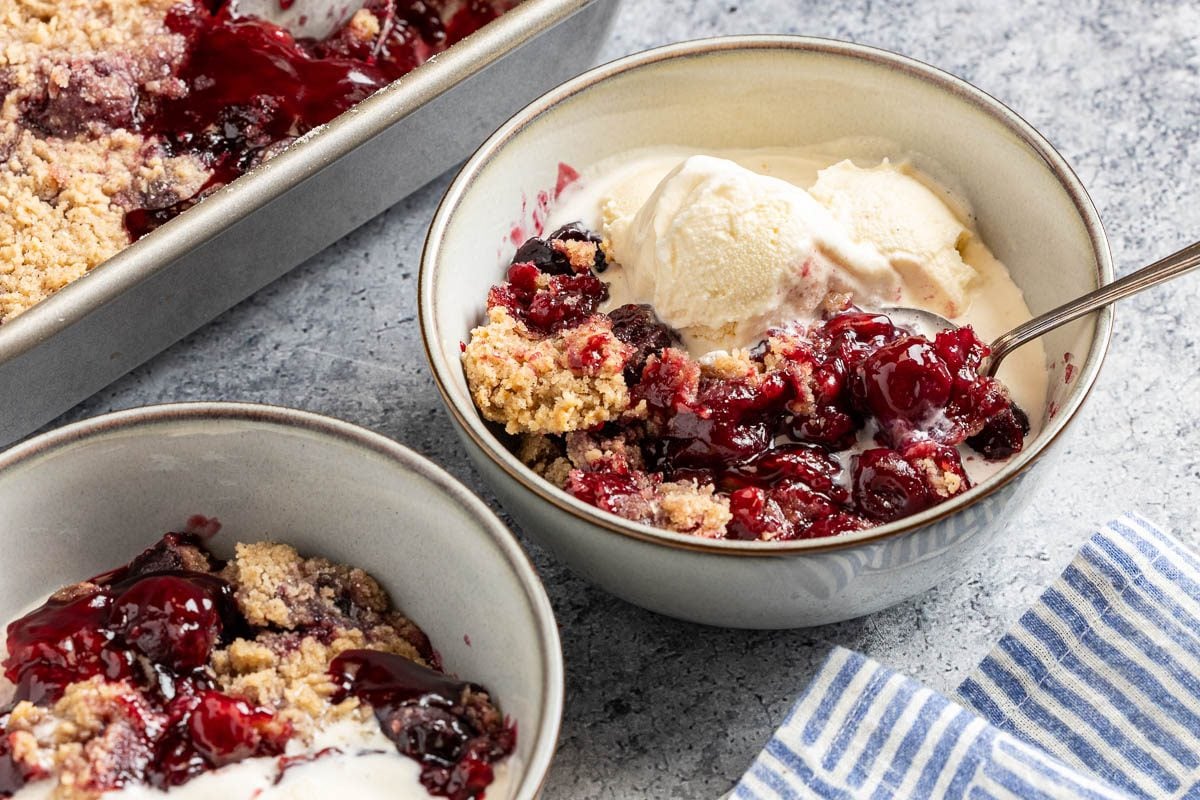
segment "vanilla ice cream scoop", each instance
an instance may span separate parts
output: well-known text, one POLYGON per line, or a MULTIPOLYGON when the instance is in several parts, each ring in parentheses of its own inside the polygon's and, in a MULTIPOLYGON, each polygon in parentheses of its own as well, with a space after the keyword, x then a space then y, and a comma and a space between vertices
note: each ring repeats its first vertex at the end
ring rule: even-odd
POLYGON ((753 329, 756 336, 770 323, 814 316, 830 290, 847 291, 858 288, 843 280, 826 251, 854 246, 842 235, 836 245, 826 240, 836 236, 839 227, 830 214, 804 190, 783 180, 754 173, 728 160, 698 154, 688 158, 671 171, 631 217, 629 204, 616 200, 603 206, 605 234, 612 259, 621 265, 631 294, 651 304, 660 318, 675 328, 694 333, 735 327, 753 329))
POLYGON ((884 256, 903 282, 903 295, 898 304, 929 309, 948 318, 958 318, 969 306, 969 290, 978 277, 976 269, 965 261, 962 254, 972 238, 972 233, 941 199, 923 183, 886 161, 874 168, 860 168, 847 159, 820 171, 816 182, 809 190, 856 242, 871 245, 884 256))

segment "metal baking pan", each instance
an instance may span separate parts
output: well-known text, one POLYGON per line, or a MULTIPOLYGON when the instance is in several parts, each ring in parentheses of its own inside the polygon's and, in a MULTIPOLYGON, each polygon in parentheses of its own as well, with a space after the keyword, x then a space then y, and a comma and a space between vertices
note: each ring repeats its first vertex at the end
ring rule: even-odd
POLYGON ((0 328, 0 446, 21 438, 209 321, 465 158, 494 128, 534 98, 593 64, 617 10, 618 0, 526 0, 522 4, 363 102, 107 261, 82 278, 0 328))

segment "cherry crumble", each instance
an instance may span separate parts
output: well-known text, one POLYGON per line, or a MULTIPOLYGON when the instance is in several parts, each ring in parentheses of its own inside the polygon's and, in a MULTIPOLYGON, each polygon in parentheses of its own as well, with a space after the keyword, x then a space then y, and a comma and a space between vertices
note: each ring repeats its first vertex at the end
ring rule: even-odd
POLYGON ((290 144, 514 7, 516 0, 366 0, 347 23, 324 40, 299 38, 263 19, 234 17, 226 0, 31 0, 0 5, 0 185, 0 262, 0 325, 10 320, 290 144))
POLYGON ((601 312, 609 291, 600 277, 607 265, 600 238, 575 224, 522 244, 508 269, 506 281, 488 292, 488 323, 474 330, 462 356, 472 397, 485 418, 503 425, 518 455, 539 474, 592 505, 634 521, 711 538, 780 541, 830 536, 890 522, 920 512, 972 487, 958 449, 964 445, 989 460, 1006 459, 1021 450, 1030 422, 1001 383, 978 372, 988 349, 968 326, 929 339, 894 324, 888 316, 855 308, 846 295, 829 296, 821 322, 771 330, 757 347, 693 359, 649 305, 627 305, 601 312))
MULTIPOLYGON (((493 764, 513 751, 516 734, 482 687, 445 676, 427 636, 391 604, 380 585, 362 570, 299 555, 290 546, 270 543, 239 544, 233 561, 221 562, 206 549, 201 532, 170 533, 126 566, 57 591, 45 604, 8 625, 4 676, 16 686, 11 702, 0 710, 0 797, 11 797, 28 783, 55 778, 55 798, 90 798, 137 783, 168 790, 202 774, 251 757, 277 757, 278 780, 294 764, 331 753, 283 756, 289 741, 307 742, 319 726, 344 720, 364 722, 372 715, 400 753, 420 763, 422 783, 431 794, 462 800, 481 797, 493 778, 493 764)), ((191 529, 212 533, 211 520, 191 529)))

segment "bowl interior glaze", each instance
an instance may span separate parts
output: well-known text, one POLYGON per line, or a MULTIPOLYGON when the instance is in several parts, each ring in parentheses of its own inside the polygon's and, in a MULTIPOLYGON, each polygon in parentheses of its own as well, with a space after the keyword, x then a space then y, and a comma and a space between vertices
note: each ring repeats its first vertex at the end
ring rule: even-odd
MULTIPOLYGON (((628 58, 589 72, 537 101, 499 130, 470 160, 448 192, 432 226, 422 266, 420 312, 429 357, 442 392, 469 437, 508 474, 559 507, 618 531, 633 531, 672 546, 688 544, 689 537, 628 522, 591 507, 550 486, 524 467, 474 409, 460 364, 460 345, 483 317, 487 286, 500 280, 515 243, 536 230, 541 210, 552 198, 560 163, 579 169, 632 148, 668 144, 705 148, 806 146, 849 137, 880 137, 897 143, 900 155, 968 201, 982 238, 1009 269, 1035 315, 1113 279, 1108 245, 1091 201, 1066 163, 1040 135, 1006 107, 968 84, 924 64, 880 50, 833 41, 784 36, 724 37, 675 45, 628 58)), ((706 546, 732 552, 795 552, 846 546, 915 527, 971 503, 1023 470, 1066 427, 1093 383, 1111 333, 1111 309, 1049 333, 1044 340, 1050 364, 1050 388, 1038 436, 1000 472, 965 495, 908 519, 836 539, 780 543, 706 542, 706 546), (1067 382, 1063 354, 1072 353, 1071 381, 1067 382)))
POLYGON ((223 527, 211 544, 218 554, 229 556, 234 541, 277 540, 294 545, 302 554, 322 556, 367 569, 388 589, 396 603, 427 632, 449 671, 487 686, 519 727, 517 762, 524 778, 514 781, 514 797, 533 798, 553 755, 561 713, 562 678, 561 655, 552 609, 533 569, 511 535, 485 505, 427 460, 384 438, 354 426, 307 413, 259 406, 202 403, 152 407, 104 416, 48 433, 0 455, 0 504, 5 518, 0 537, 7 567, 0 588, 0 619, 11 619, 59 587, 126 562, 169 530, 178 530, 192 513, 218 517, 223 527))

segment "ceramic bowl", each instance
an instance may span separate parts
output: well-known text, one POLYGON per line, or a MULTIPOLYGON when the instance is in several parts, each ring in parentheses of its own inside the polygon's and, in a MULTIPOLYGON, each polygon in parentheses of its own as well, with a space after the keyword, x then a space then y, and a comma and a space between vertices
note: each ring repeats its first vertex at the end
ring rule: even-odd
POLYGON ((5 509, 0 541, 7 567, 0 588, 0 618, 10 619, 41 600, 55 588, 125 562, 195 513, 217 517, 223 526, 211 546, 227 557, 234 541, 273 538, 293 544, 301 552, 364 567, 378 578, 399 606, 429 634, 448 671, 487 686, 519 727, 512 798, 535 798, 554 754, 562 710, 563 685, 561 651, 552 609, 533 569, 511 534, 485 505, 434 464, 388 439, 354 426, 305 412, 255 405, 197 403, 151 407, 101 416, 41 435, 0 455, 0 508, 5 509))
POLYGON ((867 614, 923 591, 965 566, 1028 503, 1033 486, 1052 477, 1051 457, 1094 383, 1109 341, 1113 315, 1107 310, 1045 336, 1052 385, 1038 435, 994 477, 951 501, 895 523, 835 538, 777 543, 712 541, 633 524, 583 503, 541 480, 509 452, 497 430, 485 423, 472 405, 460 361, 460 344, 483 318, 487 285, 501 281, 513 245, 515 217, 533 228, 551 198, 560 161, 579 169, 632 148, 669 144, 701 148, 795 146, 863 136, 889 138, 930 176, 955 188, 971 205, 981 236, 1008 267, 1035 315, 1113 279, 1109 248, 1093 205, 1068 165, 1040 134, 998 101, 953 76, 900 55, 842 42, 783 36, 720 38, 679 44, 625 58, 582 75, 534 102, 497 131, 467 163, 447 193, 431 227, 421 267, 419 309, 427 353, 438 385, 470 455, 494 491, 524 529, 582 575, 627 601, 679 618, 722 626, 778 628, 821 624, 867 614), (1064 353, 1073 354, 1070 376, 1064 368, 1064 353))

